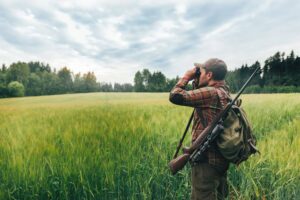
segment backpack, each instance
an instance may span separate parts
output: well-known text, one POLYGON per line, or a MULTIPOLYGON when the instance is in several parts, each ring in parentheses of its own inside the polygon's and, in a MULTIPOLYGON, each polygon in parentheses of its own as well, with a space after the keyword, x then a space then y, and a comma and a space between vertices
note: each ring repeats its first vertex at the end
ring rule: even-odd
MULTIPOLYGON (((244 109, 240 107, 241 103, 241 99, 238 99, 236 104, 233 105, 223 123, 224 129, 223 133, 220 134, 216 140, 216 143, 220 153, 224 156, 223 157, 232 163, 238 165, 242 162, 248 159, 251 155, 256 153, 256 152, 260 153, 256 147, 256 139, 252 131, 252 129, 244 109)), ((218 95, 220 100, 221 97, 218 90, 218 95)), ((227 94, 227 98, 231 99, 227 94)))

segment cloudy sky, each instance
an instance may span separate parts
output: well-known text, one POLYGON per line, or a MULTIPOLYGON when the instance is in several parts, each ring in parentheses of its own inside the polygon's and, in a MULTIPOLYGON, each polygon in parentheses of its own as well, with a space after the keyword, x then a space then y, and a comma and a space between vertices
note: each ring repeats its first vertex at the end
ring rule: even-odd
POLYGON ((67 65, 74 73, 81 72, 94 71, 99 81, 123 83, 127 82, 132 83, 136 71, 147 68, 151 71, 161 71, 168 77, 172 78, 177 75, 181 76, 186 70, 192 67, 194 62, 202 62, 212 57, 218 57, 224 60, 230 69, 234 69, 246 63, 251 64, 257 60, 262 62, 277 51, 290 53, 293 49, 298 56, 300 52, 300 3, 296 0, 251 0, 247 1, 239 0, 228 0, 224 1, 212 0, 192 1, 178 0, 140 1, 90 0, 78 1, 56 0, 24 1, 0 0, 0 63, 10 64, 17 61, 40 61, 49 64, 57 69, 67 65))

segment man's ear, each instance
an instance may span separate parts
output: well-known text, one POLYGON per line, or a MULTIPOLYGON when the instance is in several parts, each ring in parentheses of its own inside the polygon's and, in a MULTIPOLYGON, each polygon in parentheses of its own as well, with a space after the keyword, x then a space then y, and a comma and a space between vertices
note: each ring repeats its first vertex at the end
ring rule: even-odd
POLYGON ((212 72, 207 72, 206 75, 207 73, 207 77, 210 81, 212 78, 212 74, 213 76, 212 72))

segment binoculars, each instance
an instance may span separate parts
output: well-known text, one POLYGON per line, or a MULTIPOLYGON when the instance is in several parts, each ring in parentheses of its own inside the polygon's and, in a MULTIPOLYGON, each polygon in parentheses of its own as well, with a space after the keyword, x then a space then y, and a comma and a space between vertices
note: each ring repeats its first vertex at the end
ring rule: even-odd
POLYGON ((195 78, 192 83, 193 89, 195 89, 199 88, 198 83, 199 85, 200 74, 201 76, 200 68, 198 67, 196 67, 195 78))
POLYGON ((196 67, 196 70, 195 77, 199 78, 201 74, 200 69, 199 67, 196 67))

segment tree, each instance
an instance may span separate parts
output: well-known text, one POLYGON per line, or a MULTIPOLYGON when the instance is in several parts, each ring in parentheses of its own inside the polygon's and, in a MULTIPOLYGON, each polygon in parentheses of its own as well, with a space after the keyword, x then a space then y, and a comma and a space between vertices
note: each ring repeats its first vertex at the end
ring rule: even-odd
POLYGON ((7 88, 4 84, 0 83, 0 98, 7 97, 8 95, 8 89, 7 88))
POLYGON ((166 86, 167 82, 166 78, 164 74, 160 72, 154 72, 152 75, 151 73, 148 69, 144 69, 143 68, 142 73, 139 71, 135 74, 134 83, 134 91, 139 92, 162 92, 166 90, 166 86))
POLYGON ((60 80, 57 75, 58 74, 53 73, 43 72, 41 75, 41 88, 42 92, 40 92, 44 95, 48 95, 57 94, 61 91, 60 84, 60 80))
POLYGON ((134 91, 137 92, 143 92, 145 91, 144 80, 142 75, 140 71, 136 72, 134 79, 134 91))
POLYGON ((2 69, 0 71, 2 71, 2 73, 6 73, 7 69, 6 65, 4 64, 2 64, 2 69))
POLYGON ((10 65, 9 69, 7 71, 7 82, 17 81, 26 87, 26 86, 28 82, 28 78, 30 74, 29 65, 23 62, 18 62, 10 65))
POLYGON ((286 68, 285 73, 284 79, 285 83, 285 85, 297 85, 297 83, 299 79, 297 77, 297 69, 296 71, 297 66, 296 62, 297 58, 295 58, 294 51, 291 51, 290 55, 288 55, 286 59, 284 61, 285 66, 284 67, 286 68))
POLYGON ((22 83, 20 83, 17 81, 12 81, 14 82, 10 82, 8 86, 8 91, 10 96, 13 97, 20 97, 24 96, 25 92, 25 89, 22 83))
MULTIPOLYGON (((256 75, 249 84, 250 85, 258 85, 262 86, 263 84, 261 77, 262 76, 256 75)), ((254 64, 249 67, 248 79, 252 74, 258 67, 261 68, 261 66, 259 62, 257 60, 254 64)))
POLYGON ((44 65, 46 64, 38 62, 37 62, 29 62, 28 65, 31 73, 35 72, 33 73, 45 72, 45 71, 49 73, 51 72, 51 66, 50 68, 49 64, 44 65))
POLYGON ((73 86, 74 88, 74 92, 85 92, 84 86, 84 82, 83 78, 82 78, 80 73, 77 73, 74 78, 74 82, 73 86))
POLYGON ((132 84, 128 83, 124 83, 123 86, 123 92, 133 92, 134 89, 132 84))
POLYGON ((42 86, 40 77, 34 73, 31 73, 29 77, 28 82, 26 89, 26 95, 31 96, 41 95, 42 93, 42 86))
POLYGON ((132 92, 134 88, 133 87, 130 83, 118 84, 120 83, 114 83, 114 92, 132 92))
POLYGON ((238 91, 239 87, 238 85, 238 81, 240 78, 238 76, 238 71, 236 70, 232 71, 228 71, 227 76, 226 74, 226 78, 225 80, 227 85, 228 85, 231 92, 235 92, 238 91))
POLYGON ((100 84, 99 88, 100 86, 100 91, 103 92, 112 92, 113 90, 112 84, 110 83, 105 83, 104 82, 100 83, 100 84))
POLYGON ((64 67, 60 70, 59 70, 57 74, 59 79, 59 83, 60 87, 58 92, 61 93, 65 93, 72 92, 73 87, 73 83, 72 79, 71 72, 67 67, 64 67))
POLYGON ((282 59, 280 52, 276 52, 273 56, 269 57, 265 62, 265 66, 263 68, 263 76, 264 84, 269 85, 279 85, 283 84, 283 76, 282 76, 284 73, 283 63, 281 59, 282 59))
POLYGON ((177 77, 172 79, 167 79, 166 82, 166 86, 165 91, 170 92, 172 88, 176 85, 179 80, 179 76, 175 76, 177 77))
POLYGON ((300 87, 298 86, 300 86, 299 82, 300 78, 300 57, 297 56, 294 62, 294 72, 296 72, 292 75, 294 75, 293 78, 293 85, 300 87))
POLYGON ((96 77, 94 73, 95 72, 89 72, 83 75, 83 79, 85 90, 85 92, 93 92, 97 91, 98 85, 96 81, 96 77))
POLYGON ((0 73, 0 83, 4 84, 5 86, 6 82, 6 77, 5 73, 1 72, 0 73))
POLYGON ((165 91, 166 85, 166 79, 165 75, 160 72, 154 72, 153 74, 149 76, 148 83, 148 91, 155 92, 161 92, 165 91))
POLYGON ((122 85, 118 83, 114 83, 114 92, 122 92, 123 90, 123 89, 122 85))
POLYGON ((151 73, 148 69, 143 69, 142 73, 143 83, 145 90, 145 91, 149 92, 147 91, 150 91, 149 86, 151 79, 152 74, 151 73))

